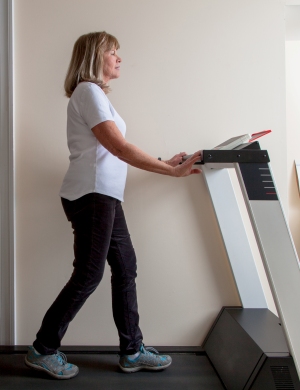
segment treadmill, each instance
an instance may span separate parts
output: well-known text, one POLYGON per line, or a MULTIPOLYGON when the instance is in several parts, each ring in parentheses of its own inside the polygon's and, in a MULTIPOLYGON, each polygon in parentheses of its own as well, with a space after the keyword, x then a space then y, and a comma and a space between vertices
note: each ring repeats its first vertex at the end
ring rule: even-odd
POLYGON ((261 150, 258 141, 252 143, 242 144, 231 150, 202 150, 202 170, 213 205, 238 291, 243 307, 223 307, 204 340, 203 348, 227 390, 300 390, 299 376, 300 372, 300 269, 297 255, 276 187, 267 150, 261 150), (272 293, 279 318, 269 310, 242 219, 228 170, 229 167, 235 169, 272 293))

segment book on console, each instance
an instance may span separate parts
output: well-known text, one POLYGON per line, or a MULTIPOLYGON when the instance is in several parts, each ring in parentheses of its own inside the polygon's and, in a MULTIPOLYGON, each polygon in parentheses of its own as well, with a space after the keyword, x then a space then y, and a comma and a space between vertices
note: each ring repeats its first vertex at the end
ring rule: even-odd
POLYGON ((250 143, 263 136, 271 132, 271 130, 265 130, 263 131, 251 134, 244 134, 239 136, 233 137, 220 144, 213 148, 213 150, 231 150, 237 147, 242 144, 246 143, 250 143))

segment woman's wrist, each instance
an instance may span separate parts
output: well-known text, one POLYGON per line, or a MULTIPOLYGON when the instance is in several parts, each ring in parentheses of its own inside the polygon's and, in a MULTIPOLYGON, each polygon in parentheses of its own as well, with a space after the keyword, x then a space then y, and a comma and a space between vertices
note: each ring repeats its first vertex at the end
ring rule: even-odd
POLYGON ((162 158, 160 157, 158 157, 158 160, 168 165, 172 166, 169 161, 170 160, 162 160, 162 158))
POLYGON ((168 166, 168 172, 166 174, 170 176, 176 176, 176 172, 174 167, 170 164, 168 160, 162 160, 161 157, 158 157, 158 159, 161 163, 162 162, 168 166))

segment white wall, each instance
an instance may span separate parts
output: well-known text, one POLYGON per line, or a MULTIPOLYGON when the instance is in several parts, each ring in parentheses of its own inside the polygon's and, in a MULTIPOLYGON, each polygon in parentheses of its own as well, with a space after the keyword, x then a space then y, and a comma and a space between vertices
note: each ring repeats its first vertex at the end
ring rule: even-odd
MULTIPOLYGON (((92 31, 105 30, 117 36, 121 44, 120 54, 123 59, 121 78, 112 84, 113 92, 108 96, 128 124, 127 138, 154 156, 168 157, 180 151, 192 152, 198 149, 211 147, 232 136, 271 128, 274 133, 260 143, 269 150, 276 179, 283 202, 287 206, 284 62, 284 19, 283 4, 276 0, 185 0, 125 0, 15 0, 16 124, 16 205, 17 243, 17 344, 31 343, 45 312, 69 277, 72 267, 72 231, 63 214, 58 195, 60 185, 68 164, 65 129, 67 99, 63 95, 63 83, 73 44, 79 35, 92 31)), ((238 296, 209 198, 202 176, 177 179, 151 174, 130 167, 124 206, 138 258, 138 288, 141 325, 147 345, 200 345, 222 305, 239 305, 238 296)), ((118 341, 111 314, 109 272, 108 268, 102 283, 72 323, 63 344, 117 345, 118 341)))

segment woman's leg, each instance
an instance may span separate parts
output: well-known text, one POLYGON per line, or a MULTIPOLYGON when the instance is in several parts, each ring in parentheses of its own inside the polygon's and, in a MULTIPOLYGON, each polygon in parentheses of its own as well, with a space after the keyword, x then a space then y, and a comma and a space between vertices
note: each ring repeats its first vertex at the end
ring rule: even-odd
POLYGON ((114 319, 118 329, 120 340, 121 355, 119 365, 122 371, 127 372, 135 372, 141 370, 147 370, 160 371, 170 366, 172 362, 171 356, 165 355, 160 355, 157 351, 152 348, 145 348, 142 343, 143 336, 139 327, 139 320, 135 281, 136 275, 136 259, 135 254, 127 227, 121 204, 120 202, 116 207, 116 211, 109 250, 107 258, 112 270, 112 298, 114 319))
POLYGON ((111 268, 112 276, 111 278, 112 292, 113 316, 119 333, 121 354, 130 355, 139 351, 142 341, 143 336, 139 327, 139 319, 135 279, 137 275, 136 271, 137 269, 135 252, 131 241, 121 203, 118 201, 116 206, 115 217, 107 259, 111 268))
POLYGON ((62 200, 63 206, 68 219, 72 224, 74 231, 74 270, 70 279, 47 312, 44 318, 36 339, 33 345, 38 352, 42 354, 52 354, 56 352, 67 329, 70 322, 75 316, 91 293, 95 290, 102 278, 114 223, 117 200, 107 196, 95 193, 84 196, 74 201, 62 200))

